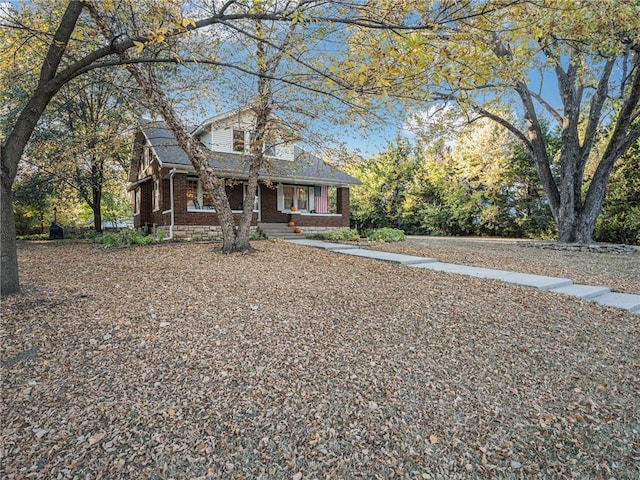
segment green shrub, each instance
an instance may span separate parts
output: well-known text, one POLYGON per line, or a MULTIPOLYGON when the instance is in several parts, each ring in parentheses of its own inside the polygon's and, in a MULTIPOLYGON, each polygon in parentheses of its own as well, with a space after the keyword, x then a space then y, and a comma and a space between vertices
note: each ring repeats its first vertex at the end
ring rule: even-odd
POLYGON ((338 229, 327 232, 319 235, 320 239, 332 241, 355 241, 359 240, 359 235, 355 229, 352 230, 344 228, 346 229, 338 229))
POLYGON ((157 241, 154 236, 149 235, 145 235, 137 231, 130 229, 126 229, 115 233, 111 232, 98 235, 94 238, 94 242, 101 245, 105 248, 120 247, 126 247, 134 245, 148 245, 160 241, 160 234, 157 241))
POLYGON ((405 240, 405 235, 403 231, 398 229, 385 227, 371 231, 368 235, 368 240, 372 241, 391 242, 396 242, 405 240))

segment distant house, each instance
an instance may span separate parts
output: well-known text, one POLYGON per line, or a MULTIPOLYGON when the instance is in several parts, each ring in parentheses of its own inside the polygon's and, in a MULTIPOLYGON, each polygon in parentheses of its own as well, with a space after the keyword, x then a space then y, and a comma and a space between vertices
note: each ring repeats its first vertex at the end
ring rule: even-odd
MULTIPOLYGON (((210 198, 203 190, 201 183, 185 152, 180 148, 173 134, 163 122, 151 121, 140 125, 136 133, 129 175, 129 188, 134 208, 133 227, 151 232, 164 230, 166 237, 221 239, 221 229, 210 198)), ((286 226, 292 221, 305 233, 317 233, 333 229, 349 227, 349 186, 361 183, 347 174, 330 166, 317 157, 296 147, 290 142, 283 140, 265 147, 265 152, 271 159, 271 166, 260 174, 259 191, 254 201, 253 228, 258 229, 268 236, 291 236, 295 227, 286 226)), ((212 117, 192 132, 211 152, 210 164, 218 176, 231 181, 227 193, 233 213, 239 217, 246 190, 249 133, 252 117, 249 109, 212 117)))

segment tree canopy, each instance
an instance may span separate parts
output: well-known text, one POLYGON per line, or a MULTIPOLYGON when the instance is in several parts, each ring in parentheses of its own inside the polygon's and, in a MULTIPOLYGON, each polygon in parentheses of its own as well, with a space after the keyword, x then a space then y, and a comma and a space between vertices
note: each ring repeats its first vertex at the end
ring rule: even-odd
MULTIPOLYGON (((544 0, 539 2, 481 2, 478 16, 470 13, 479 5, 471 1, 457 6, 463 18, 438 29, 417 31, 394 37, 363 31, 352 49, 362 55, 357 63, 366 69, 355 78, 365 87, 372 77, 380 83, 392 78, 401 79, 388 87, 403 104, 416 108, 421 103, 457 103, 470 121, 480 116, 489 118, 506 128, 521 142, 529 153, 557 224, 559 241, 590 242, 603 200, 607 181, 615 163, 640 137, 640 125, 635 121, 640 113, 640 19, 638 3, 632 0, 576 1, 559 2, 544 0), (544 141, 543 126, 548 120, 556 124, 560 131, 559 176, 552 171, 553 158, 549 155, 544 141), (588 176, 585 169, 590 160, 597 165, 588 176), (373 43, 380 46, 375 55, 370 55, 373 43), (503 111, 513 114, 505 117, 503 111)), ((427 15, 433 6, 430 2, 413 2, 404 6, 427 15)))

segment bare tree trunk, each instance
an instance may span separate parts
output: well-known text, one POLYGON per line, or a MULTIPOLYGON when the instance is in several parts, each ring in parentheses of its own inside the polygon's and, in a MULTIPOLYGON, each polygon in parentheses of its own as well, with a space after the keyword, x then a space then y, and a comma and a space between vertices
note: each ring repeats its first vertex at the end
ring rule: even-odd
POLYGON ((1 184, 0 200, 1 218, 1 226, 0 241, 2 245, 1 260, 1 286, 0 291, 2 297, 12 294, 20 292, 20 288, 18 268, 16 241, 15 219, 13 209, 13 203, 11 187, 11 183, 5 180, 4 175, 1 184))
POLYGON ((102 227, 101 204, 101 191, 94 191, 94 200, 91 205, 93 213, 94 219, 94 229, 96 233, 102 233, 103 231, 102 227))
MULTIPOLYGON (((256 21, 256 37, 257 41, 256 58, 259 71, 258 82, 258 90, 254 106, 255 120, 253 131, 251 135, 250 148, 251 159, 249 167, 246 196, 243 201, 243 210, 236 236, 236 249, 242 251, 250 251, 250 229, 253 216, 253 210, 254 200, 258 190, 258 182, 259 172, 264 163, 264 150, 267 128, 271 111, 269 106, 272 98, 271 82, 267 75, 269 68, 265 46, 265 43, 262 38, 263 31, 261 22, 256 21)), ((279 60, 276 56, 273 68, 277 67, 279 60)))
POLYGON ((92 192, 92 201, 90 205, 93 211, 94 219, 94 228, 97 233, 102 233, 102 222, 101 209, 102 191, 104 179, 104 161, 96 161, 94 157, 92 164, 91 186, 92 192))
POLYGON ((578 217, 575 212, 567 210, 563 210, 557 223, 558 229, 558 241, 565 243, 573 243, 580 242, 577 230, 578 221, 578 217))

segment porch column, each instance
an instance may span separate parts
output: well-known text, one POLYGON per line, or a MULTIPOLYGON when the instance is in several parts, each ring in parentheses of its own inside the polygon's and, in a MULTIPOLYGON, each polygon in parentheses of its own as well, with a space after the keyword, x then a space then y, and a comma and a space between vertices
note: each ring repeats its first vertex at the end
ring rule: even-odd
POLYGON ((341 221, 341 226, 349 229, 350 223, 350 215, 349 192, 349 187, 337 187, 337 212, 342 216, 341 221))

